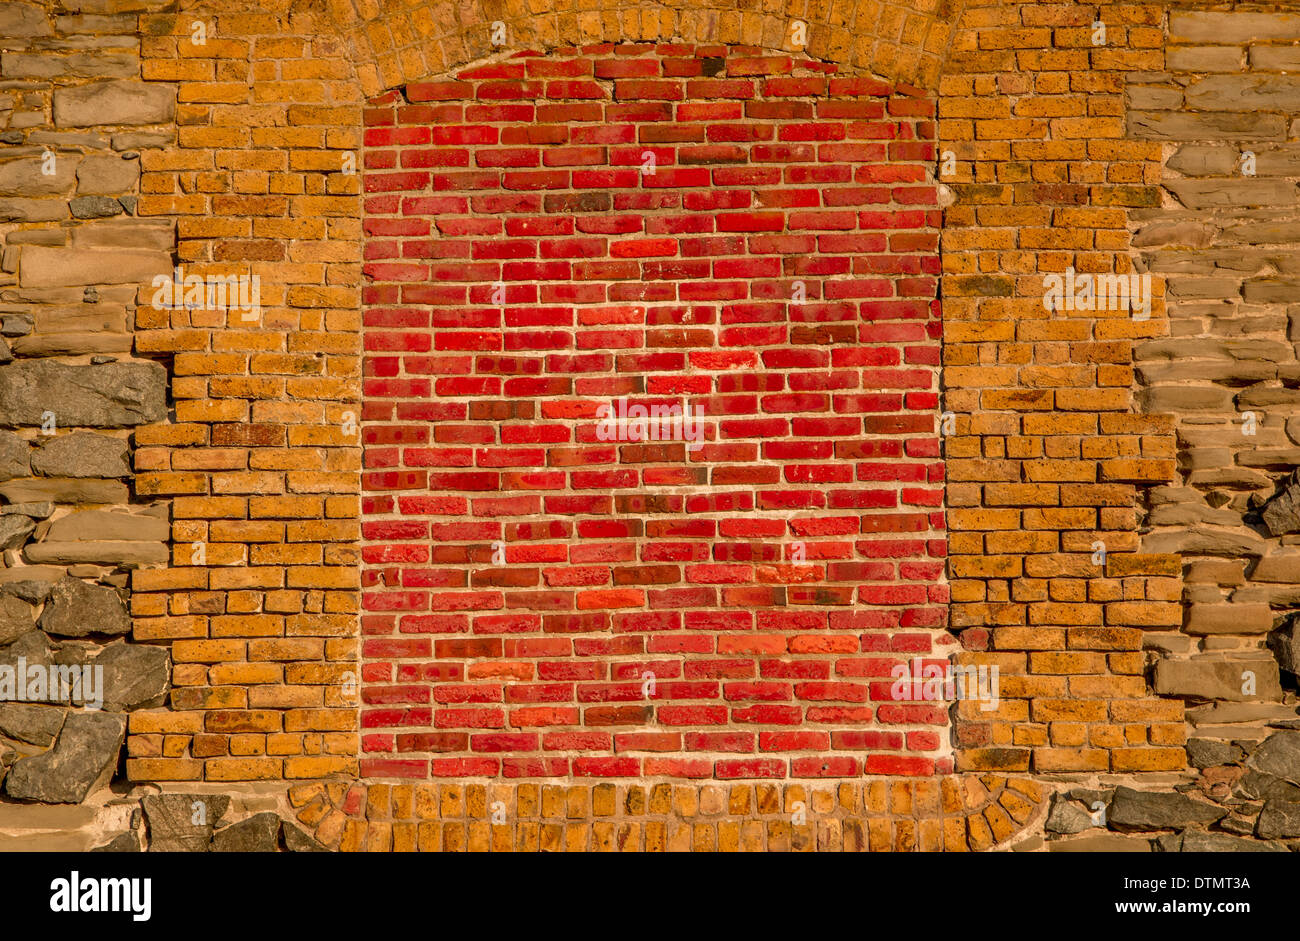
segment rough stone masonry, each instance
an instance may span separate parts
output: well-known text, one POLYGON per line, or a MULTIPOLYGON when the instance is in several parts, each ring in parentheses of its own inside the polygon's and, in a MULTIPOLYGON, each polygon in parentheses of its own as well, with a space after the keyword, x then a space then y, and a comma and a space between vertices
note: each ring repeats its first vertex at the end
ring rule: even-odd
POLYGON ((423 3, 392 0, 9 0, 0 19, 0 676, 101 675, 102 708, 32 685, 0 701, 0 847, 129 851, 505 850, 1290 851, 1300 847, 1300 481, 1297 343, 1300 15, 1283 3, 862 0, 838 6, 719 0, 423 3), (1047 303, 1048 283, 1095 283, 1151 284, 1149 297, 1047 303), (921 679, 996 675, 975 698, 921 679), (700 436, 641 420, 675 410, 700 436))

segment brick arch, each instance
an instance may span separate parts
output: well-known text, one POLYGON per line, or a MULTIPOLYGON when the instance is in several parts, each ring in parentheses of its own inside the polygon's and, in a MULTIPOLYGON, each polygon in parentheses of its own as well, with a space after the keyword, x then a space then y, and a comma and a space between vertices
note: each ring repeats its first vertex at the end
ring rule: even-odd
POLYGON ((320 7, 343 40, 363 91, 368 97, 410 82, 444 73, 502 50, 491 45, 489 25, 499 21, 507 26, 506 51, 553 48, 574 44, 677 41, 689 43, 709 42, 805 53, 815 59, 836 63, 844 72, 869 73, 890 81, 936 90, 945 55, 966 0, 852 0, 843 4, 786 3, 779 0, 667 0, 648 8, 633 0, 598 0, 590 10, 559 9, 566 4, 535 0, 526 5, 498 0, 475 0, 455 6, 442 0, 308 0, 308 7, 320 7), (801 49, 792 45, 791 24, 796 19, 808 23, 807 45, 801 49))

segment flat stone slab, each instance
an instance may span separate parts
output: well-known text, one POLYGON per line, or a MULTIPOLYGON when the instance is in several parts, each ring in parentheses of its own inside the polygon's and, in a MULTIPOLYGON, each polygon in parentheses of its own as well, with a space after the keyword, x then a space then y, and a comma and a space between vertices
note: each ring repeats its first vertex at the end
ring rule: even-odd
POLYGON ((17 0, 6 0, 5 4, 0 6, 0 35, 10 38, 24 37, 28 38, 50 36, 53 31, 46 10, 38 5, 17 0))
POLYGON ((1176 842, 1177 849, 1166 847, 1166 851, 1189 852, 1288 852, 1285 846, 1275 843, 1240 837, 1222 833, 1194 830, 1189 830, 1182 834, 1176 842))
POLYGON ((55 90, 53 98, 53 111, 55 124, 60 127, 90 127, 106 125, 143 125, 167 123, 174 119, 176 108, 175 89, 163 83, 150 83, 126 80, 114 80, 55 90))
POLYGON ((52 412, 59 427, 128 427, 160 421, 166 416, 166 370, 161 364, 137 362, 74 365, 39 360, 35 361, 16 361, 0 367, 0 423, 11 426, 40 426, 46 413, 52 412))
POLYGON ((94 806, 73 805, 9 804, 0 804, 0 833, 9 834, 24 831, 40 830, 51 831, 70 831, 91 825, 96 819, 98 811, 94 806))
POLYGON ((164 542, 153 543, 131 541, 71 542, 54 542, 47 540, 42 542, 28 545, 24 550, 24 555, 29 562, 67 565, 72 564, 94 564, 113 565, 125 563, 150 564, 164 564, 170 559, 170 551, 164 542))
POLYGON ((69 434, 46 438, 30 457, 33 471, 44 476, 120 478, 131 476, 132 471, 128 458, 128 445, 124 439, 98 433, 77 431, 69 434))
POLYGON ((1180 696, 1210 700, 1243 701, 1266 700, 1280 700, 1281 694, 1278 665, 1272 659, 1223 661, 1199 660, 1178 661, 1162 660, 1157 663, 1154 675, 1154 688, 1157 695, 1180 696), (1255 688, 1253 693, 1248 691, 1252 676, 1255 688))
POLYGON ((116 480, 76 478, 35 478, 23 480, 13 480, 0 484, 0 496, 11 502, 42 502, 47 501, 65 504, 113 504, 126 503, 129 498, 129 490, 126 484, 116 480))
POLYGON ((48 175, 43 172, 46 161, 40 156, 19 158, 0 162, 0 192, 9 197, 34 197, 67 194, 74 187, 79 158, 68 155, 56 155, 52 168, 54 172, 48 175))
POLYGON ((1289 40, 1300 40, 1300 15, 1278 13, 1216 12, 1177 12, 1170 13, 1169 26, 1170 38, 1177 42, 1197 42, 1230 43, 1272 39, 1289 40))
POLYGON ((1049 841, 1047 845, 1050 852, 1093 852, 1108 853, 1125 852, 1148 853, 1152 851, 1149 839, 1145 838, 1123 836, 1116 834, 1098 834, 1073 839, 1049 841))
POLYGON ((95 839, 90 833, 69 832, 44 832, 35 834, 15 835, 6 835, 0 832, 0 853, 61 852, 79 853, 89 851, 95 839))
POLYGON ((145 249, 120 249, 116 250, 84 249, 27 245, 22 248, 19 266, 19 283, 25 288, 68 286, 149 284, 156 275, 168 273, 171 269, 171 256, 163 252, 145 249))
POLYGON ((1121 786, 1117 789, 1106 813, 1107 824, 1113 829, 1125 831, 1145 831, 1183 828, 1196 825, 1208 825, 1226 816, 1227 810, 1218 806, 1194 800, 1176 792, 1149 792, 1121 786))
POLYGON ((109 510, 90 510, 71 513, 52 522, 46 534, 46 540, 56 542, 138 541, 153 542, 165 542, 171 537, 171 524, 164 518, 143 514, 109 510))

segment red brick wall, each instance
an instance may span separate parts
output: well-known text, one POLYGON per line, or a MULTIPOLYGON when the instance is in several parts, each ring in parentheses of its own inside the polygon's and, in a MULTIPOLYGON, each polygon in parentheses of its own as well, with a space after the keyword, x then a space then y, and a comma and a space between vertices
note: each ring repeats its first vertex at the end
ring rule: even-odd
POLYGON ((840 76, 827 64, 738 47, 600 46, 506 60, 381 96, 365 110, 365 193, 362 774, 380 777, 541 776, 775 778, 950 771, 946 703, 892 701, 893 666, 919 657, 947 658, 943 469, 937 432, 940 342, 933 99, 914 89, 840 76), (689 405, 702 413, 706 440, 603 441, 597 411, 622 398, 644 405, 689 405))

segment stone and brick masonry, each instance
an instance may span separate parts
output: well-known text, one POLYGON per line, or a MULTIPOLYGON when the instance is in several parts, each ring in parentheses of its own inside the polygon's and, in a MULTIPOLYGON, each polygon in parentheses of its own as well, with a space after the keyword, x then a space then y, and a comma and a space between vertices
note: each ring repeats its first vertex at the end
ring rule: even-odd
POLYGON ((426 3, 388 0, 9 0, 0 19, 0 847, 132 850, 1289 850, 1300 847, 1300 642, 1292 623, 1300 598, 1299 333, 1300 13, 1280 4, 860 0, 841 6, 768 2, 426 3), (1044 305, 1049 277, 1132 275, 1146 303, 1044 305), (4 693, 6 667, 56 676, 89 666, 102 680, 102 709, 73 694, 4 693), (995 679, 994 686, 904 684, 930 669, 995 679))

